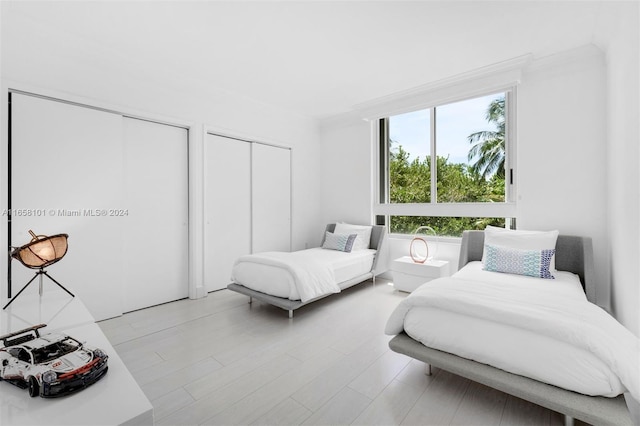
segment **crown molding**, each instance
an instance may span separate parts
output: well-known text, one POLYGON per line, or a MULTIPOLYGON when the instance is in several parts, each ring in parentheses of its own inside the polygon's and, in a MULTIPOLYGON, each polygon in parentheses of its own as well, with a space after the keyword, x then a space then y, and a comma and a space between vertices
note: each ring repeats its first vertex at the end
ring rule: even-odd
POLYGON ((332 129, 352 126, 358 124, 367 123, 360 115, 353 111, 349 111, 325 117, 319 120, 320 126, 319 126, 321 131, 324 131, 328 129, 332 129))
POLYGON ((572 67, 579 69, 586 64, 604 60, 604 52, 594 44, 590 44, 543 56, 535 57, 531 53, 466 72, 354 105, 350 111, 324 118, 320 122, 321 129, 350 126, 360 120, 368 121, 402 113, 430 107, 490 93, 492 91, 500 91, 521 83, 523 78, 527 79, 572 67))
POLYGON ((496 90, 500 90, 519 83, 522 75, 522 70, 532 62, 532 54, 528 54, 466 72, 432 82, 355 105, 352 110, 362 118, 368 120, 379 118, 421 108, 425 108, 452 101, 458 100, 462 97, 469 97, 496 90))
POLYGON ((565 70, 571 68, 583 68, 587 63, 600 62, 604 63, 605 59, 605 52, 594 44, 589 44, 567 50, 535 58, 524 70, 525 78, 534 75, 547 72, 556 72, 559 70, 565 70))

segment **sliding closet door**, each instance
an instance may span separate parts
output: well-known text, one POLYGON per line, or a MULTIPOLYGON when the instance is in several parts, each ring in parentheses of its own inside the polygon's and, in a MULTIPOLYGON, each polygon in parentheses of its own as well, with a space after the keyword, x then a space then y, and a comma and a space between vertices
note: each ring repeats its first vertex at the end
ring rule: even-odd
POLYGON ((283 148, 257 143, 253 143, 252 148, 252 231, 252 249, 254 253, 269 251, 290 251, 291 245, 291 149, 283 148))
POLYGON ((124 284, 123 295, 125 312, 188 297, 188 131, 183 128, 125 117, 123 121, 124 131, 124 144, 126 209, 121 220, 126 223, 126 232, 124 236, 124 284))
POLYGON ((251 144, 247 142, 215 135, 207 134, 205 146, 205 227, 204 245, 205 265, 204 276, 207 292, 225 288, 229 284, 233 264, 237 257, 251 253, 251 144))
MULTIPOLYGON (((123 192, 123 173, 122 116, 45 99, 12 93, 11 127, 12 165, 11 187, 12 207, 20 210, 13 214, 11 245, 22 246, 31 240, 28 230, 47 235, 68 233, 68 252, 63 259, 47 268, 52 277, 80 297, 97 321, 122 314, 122 302, 121 298, 123 257, 122 242, 125 218, 109 214, 115 209, 126 208, 123 192)), ((26 269, 18 261, 12 261, 13 297, 33 275, 34 271, 26 269)), ((45 277, 44 292, 65 292, 45 277)), ((27 291, 37 293, 37 281, 27 291)))

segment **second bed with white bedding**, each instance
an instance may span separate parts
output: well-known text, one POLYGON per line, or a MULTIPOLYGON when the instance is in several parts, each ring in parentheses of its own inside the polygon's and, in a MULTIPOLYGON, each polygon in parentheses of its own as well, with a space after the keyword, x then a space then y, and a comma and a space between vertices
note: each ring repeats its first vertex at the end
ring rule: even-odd
POLYGON ((484 271, 480 262, 471 262, 451 277, 432 281, 416 290, 394 311, 387 325, 387 334, 397 334, 402 331, 425 346, 451 353, 530 378, 588 395, 616 396, 630 386, 632 393, 637 393, 637 367, 632 360, 637 351, 636 342, 631 336, 619 335, 620 330, 606 312, 587 301, 577 276, 567 272, 555 272, 556 279, 549 280, 484 271))
MULTIPOLYGON (((341 283, 367 273, 371 271, 376 252, 376 250, 370 249, 360 250, 347 253, 334 250, 326 250, 318 247, 289 253, 291 259, 301 264, 310 265, 316 263, 316 267, 327 268, 331 275, 333 280, 339 288, 341 283)), ((301 297, 295 283, 295 278, 290 270, 277 266, 246 261, 240 258, 233 268, 232 277, 233 281, 253 290, 274 296, 299 301, 301 297)))
POLYGON ((293 252, 273 252, 259 253, 243 256, 235 262, 232 272, 232 282, 226 287, 230 290, 249 296, 249 304, 255 299, 288 311, 291 319, 295 310, 315 301, 370 279, 375 280, 378 254, 385 240, 386 228, 381 225, 355 225, 340 222, 327 224, 322 240, 321 247, 293 252))

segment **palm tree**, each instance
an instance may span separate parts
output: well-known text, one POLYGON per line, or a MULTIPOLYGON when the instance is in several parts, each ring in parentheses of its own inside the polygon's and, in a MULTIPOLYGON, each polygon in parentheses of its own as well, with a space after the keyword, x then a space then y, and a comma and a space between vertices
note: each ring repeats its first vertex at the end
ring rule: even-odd
POLYGON ((499 177, 504 178, 505 174, 505 97, 502 96, 493 100, 488 107, 486 114, 487 122, 496 124, 497 130, 487 130, 476 132, 468 136, 468 141, 472 146, 468 154, 468 161, 477 160, 470 166, 472 171, 479 174, 484 178, 495 173, 499 177))

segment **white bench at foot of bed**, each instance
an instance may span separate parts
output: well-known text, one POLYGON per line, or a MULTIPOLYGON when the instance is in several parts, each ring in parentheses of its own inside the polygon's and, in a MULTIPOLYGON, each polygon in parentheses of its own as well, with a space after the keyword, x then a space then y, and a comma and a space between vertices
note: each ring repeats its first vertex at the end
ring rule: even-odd
POLYGON ((445 352, 424 346, 404 333, 400 333, 389 341, 389 347, 395 352, 401 353, 436 367, 517 397, 565 415, 565 425, 573 425, 573 418, 595 425, 613 425, 617 426, 634 425, 622 394, 615 398, 589 396, 570 391, 532 379, 521 376, 445 352))

